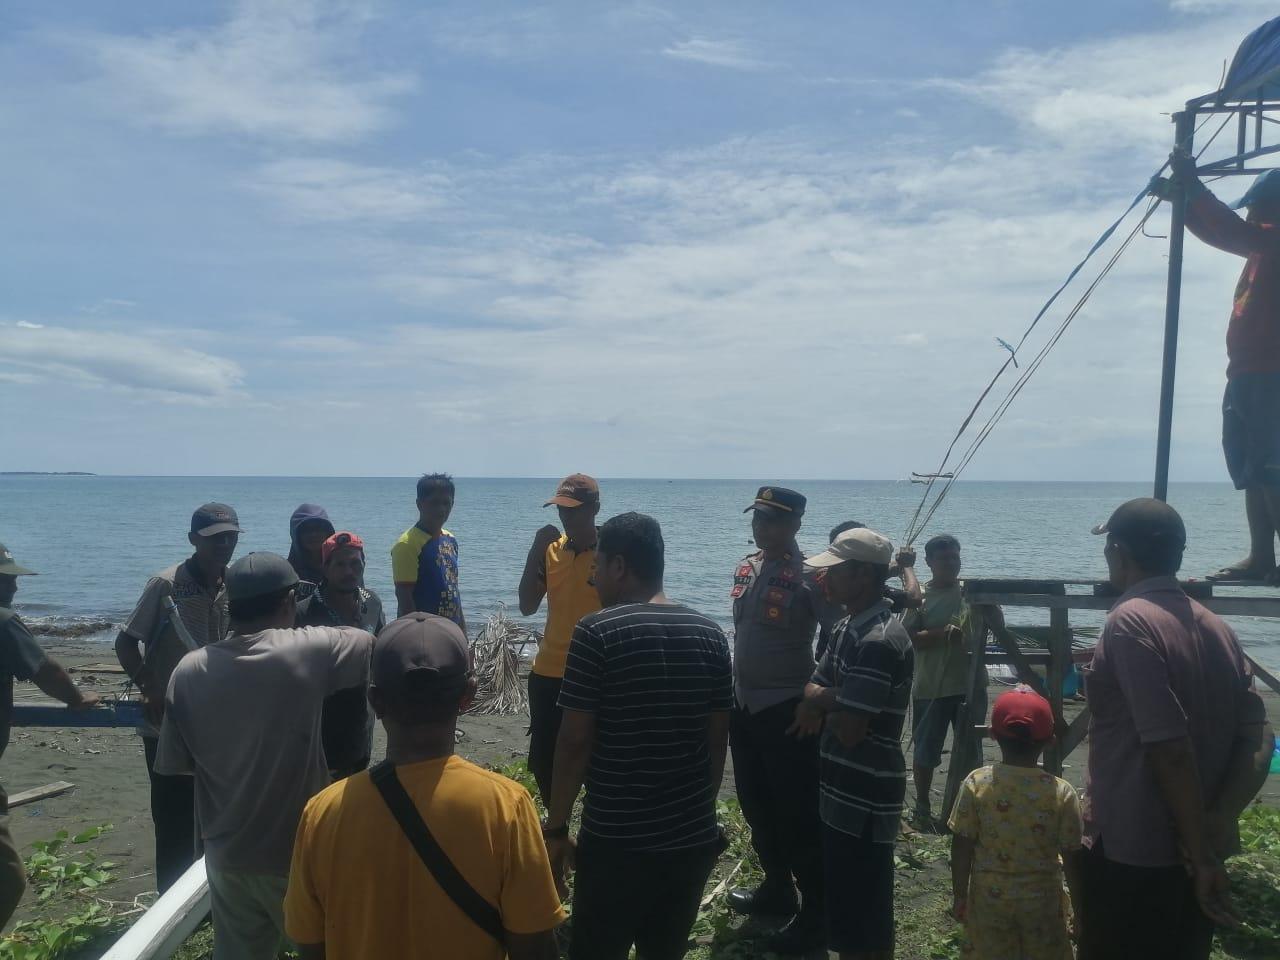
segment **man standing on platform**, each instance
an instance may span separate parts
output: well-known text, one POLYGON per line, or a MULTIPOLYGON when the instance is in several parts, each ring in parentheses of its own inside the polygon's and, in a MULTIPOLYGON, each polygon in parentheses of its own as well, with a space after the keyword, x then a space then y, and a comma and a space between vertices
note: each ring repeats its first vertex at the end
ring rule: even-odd
POLYGON ((1176 580, 1187 538, 1183 521, 1172 507, 1151 498, 1125 502, 1093 533, 1106 536, 1105 553, 1111 584, 1122 595, 1107 617, 1085 683, 1091 714, 1085 788, 1081 960, 1118 960, 1139 957, 1203 960, 1210 954, 1215 924, 1234 922, 1223 858, 1239 851, 1237 819, 1266 781, 1274 740, 1261 699, 1254 693, 1248 664, 1234 632, 1219 617, 1185 594, 1176 580))
POLYGON ((188 650, 163 602, 170 597, 187 632, 199 647, 223 640, 229 627, 228 602, 223 583, 225 570, 235 551, 241 531, 235 510, 217 502, 204 504, 192 514, 188 539, 195 551, 190 558, 151 577, 133 611, 114 643, 118 660, 143 696, 146 714, 137 731, 142 737, 150 784, 150 806, 154 826, 157 890, 165 892, 195 860, 196 852, 193 784, 190 776, 167 776, 154 769, 167 686, 172 672, 188 650))
POLYGON ((759 550, 738 563, 731 588, 735 634, 733 659, 735 706, 731 719, 730 745, 737 793, 765 877, 755 890, 735 889, 727 897, 732 910, 751 915, 775 915, 791 919, 767 941, 769 949, 782 954, 807 954, 824 940, 821 835, 818 813, 818 753, 816 739, 800 740, 787 732, 814 668, 813 640, 822 604, 814 581, 805 577, 804 559, 796 542, 807 500, 795 490, 765 485, 744 512, 752 512, 752 535, 759 550))
POLYGON ((567 476, 543 507, 555 505, 565 533, 551 523, 539 529, 530 548, 519 586, 520 611, 525 617, 535 613, 546 596, 548 612, 542 639, 529 676, 530 741, 528 766, 536 781, 544 805, 549 805, 554 754, 562 713, 558 703, 569 646, 575 626, 581 618, 601 608, 593 577, 596 559, 597 518, 600 507, 600 488, 594 479, 581 473, 567 476))
POLYGON ((1227 378, 1222 407, 1222 444, 1229 473, 1236 489, 1244 491, 1251 550, 1246 557, 1217 571, 1210 579, 1237 580, 1267 580, 1280 584, 1276 566, 1275 537, 1280 528, 1280 322, 1276 319, 1280 309, 1280 169, 1263 172, 1234 207, 1248 207, 1246 220, 1213 195, 1198 178, 1195 158, 1179 149, 1170 156, 1171 172, 1186 190, 1186 227, 1191 233, 1215 248, 1247 258, 1236 288, 1226 334, 1227 378))

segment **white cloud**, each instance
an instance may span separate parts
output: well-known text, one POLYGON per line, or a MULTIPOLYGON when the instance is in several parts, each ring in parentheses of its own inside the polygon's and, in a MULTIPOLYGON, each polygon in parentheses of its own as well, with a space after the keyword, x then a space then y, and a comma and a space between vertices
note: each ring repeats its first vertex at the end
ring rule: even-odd
POLYGON ((450 182, 445 176, 429 173, 408 173, 379 167, 363 166, 325 158, 296 158, 273 162, 261 168, 249 183, 252 188, 271 197, 301 219, 325 221, 367 220, 388 221, 411 221, 444 210, 450 203, 450 182))
POLYGON ((739 39, 716 39, 701 37, 695 37, 672 43, 661 52, 670 58, 700 63, 712 66, 748 71, 768 70, 772 65, 754 55, 749 44, 739 39))
POLYGON ((23 320, 19 320, 15 325, 21 328, 35 330, 43 329, 44 325, 38 324, 23 320))
POLYGON ((1217 90, 1225 61, 1229 61, 1241 41, 1257 24, 1251 15, 1236 12, 1172 29, 1110 37, 1043 51, 1017 48, 1003 53, 989 68, 970 78, 935 80, 934 84, 991 105, 1012 118, 1030 135, 1048 139, 1079 154, 1117 154, 1136 148, 1157 150, 1172 143, 1172 128, 1167 116, 1191 98, 1217 90))
POLYGON ((110 88, 130 106, 122 112, 185 134, 232 133, 275 139, 311 141, 342 141, 354 139, 386 126, 391 120, 388 100, 413 88, 413 79, 403 73, 377 72, 357 76, 349 49, 360 42, 360 6, 316 0, 240 0, 230 20, 212 28, 175 30, 144 35, 95 34, 78 38, 80 46, 98 63, 110 88))
POLYGON ((230 397, 242 384, 243 372, 238 364, 228 359, 170 344, 171 334, 148 337, 105 331, 17 323, 11 326, 0 324, 0 363, 20 366, 27 371, 36 370, 48 378, 86 385, 108 385, 186 399, 211 400, 230 397))

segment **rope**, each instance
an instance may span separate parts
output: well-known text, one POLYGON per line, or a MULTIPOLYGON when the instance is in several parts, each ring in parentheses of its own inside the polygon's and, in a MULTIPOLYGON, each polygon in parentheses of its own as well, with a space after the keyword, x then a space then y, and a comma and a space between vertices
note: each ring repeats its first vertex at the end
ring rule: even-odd
MULTIPOLYGON (((980 394, 950 442, 937 469, 919 476, 927 479, 921 500, 907 526, 903 542, 909 547, 918 538, 959 473, 967 463, 1013 397, 1017 395, 1028 376, 1038 367, 1043 355, 1027 369, 997 412, 994 422, 989 420, 975 445, 971 444, 962 459, 961 466, 948 471, 947 467, 958 443, 970 426, 982 405, 1010 366, 1018 369, 1017 354, 1044 316, 1098 250, 1107 243, 1121 224, 1150 192, 1151 186, 1169 165, 1167 160, 1156 172, 1146 186, 1132 201, 1121 216, 1104 231, 1082 259, 1070 272, 1037 313, 1014 347, 1001 342, 1010 353, 980 394), (930 509, 925 513, 936 482, 945 478, 946 484, 930 509)), ((1079 311, 1100 280, 1114 265, 1114 257, 1090 286, 1068 316, 1067 324, 1079 311)), ((1197 161, 1226 127, 1232 115, 1228 114, 1196 155, 1197 161)), ((1213 116, 1207 113, 1188 138, 1191 142, 1213 116)), ((1149 219, 1157 204, 1153 204, 1142 219, 1139 229, 1149 219)), ((1119 249, 1123 251, 1134 238, 1131 233, 1119 249)), ((1055 345, 1065 328, 1061 328, 1049 343, 1055 345)), ((1184 147, 1185 143, 1177 143, 1176 148, 1184 147)))
POLYGON ((1109 273, 1155 211, 1161 201, 1153 200, 1145 214, 1116 250, 1032 361, 1017 380, 961 456, 959 463, 953 468, 951 476, 920 519, 924 504, 917 511, 918 521, 913 519, 913 526, 908 530, 906 543, 910 546, 928 524, 955 482, 1028 382, 1060 339, 1101 282, 1109 273))

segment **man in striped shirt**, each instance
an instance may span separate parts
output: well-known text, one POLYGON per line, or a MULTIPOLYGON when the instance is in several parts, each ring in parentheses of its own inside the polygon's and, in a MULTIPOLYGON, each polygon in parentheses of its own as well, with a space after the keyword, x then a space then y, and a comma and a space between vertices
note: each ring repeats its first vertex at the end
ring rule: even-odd
POLYGON ((894 847, 905 797, 906 773, 901 737, 911 691, 914 657, 909 635, 892 613, 883 589, 893 555, 892 544, 879 533, 863 528, 841 533, 825 552, 805 561, 810 568, 825 569, 824 585, 830 599, 843 605, 850 615, 836 627, 831 643, 798 705, 792 731, 802 736, 820 733, 820 812, 824 829, 828 945, 843 960, 892 960, 894 943, 893 885, 894 847))
POLYGON ((675 960, 684 956, 702 893, 721 846, 714 804, 723 775, 733 699, 730 653, 723 631, 710 619, 667 598, 663 592, 664 543, 656 520, 630 512, 607 521, 599 530, 595 579, 603 610, 585 616, 576 627, 570 644, 559 704, 564 711, 555 752, 550 808, 544 832, 557 881, 562 882, 574 843, 568 835, 572 809, 585 780, 586 792, 578 841, 570 960, 625 960, 633 944, 644 960, 675 960))

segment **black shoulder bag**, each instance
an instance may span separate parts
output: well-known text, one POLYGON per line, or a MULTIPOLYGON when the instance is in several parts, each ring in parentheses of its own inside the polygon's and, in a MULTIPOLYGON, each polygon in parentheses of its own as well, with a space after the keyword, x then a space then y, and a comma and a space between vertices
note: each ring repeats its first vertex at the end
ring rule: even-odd
POLYGON ((433 836, 410 797, 396 775, 394 764, 385 760, 370 768, 371 780, 429 872, 447 895, 478 927, 487 933, 501 945, 505 946, 505 932, 499 911, 479 894, 457 869, 433 836))

